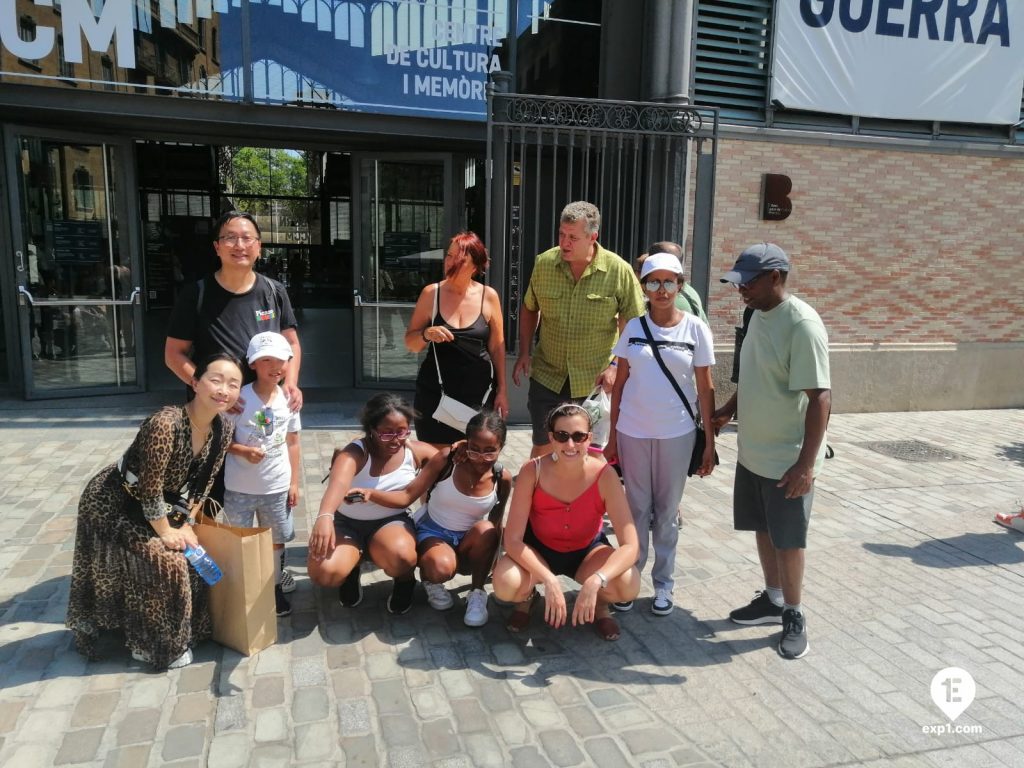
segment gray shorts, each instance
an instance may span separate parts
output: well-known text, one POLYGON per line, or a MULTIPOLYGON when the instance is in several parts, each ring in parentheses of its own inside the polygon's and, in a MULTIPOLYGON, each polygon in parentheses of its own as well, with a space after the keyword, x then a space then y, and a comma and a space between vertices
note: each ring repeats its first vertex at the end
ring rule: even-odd
POLYGON ((548 413, 559 405, 569 402, 582 403, 587 397, 575 398, 570 397, 570 385, 568 377, 560 392, 556 392, 538 383, 531 377, 529 385, 527 406, 531 417, 532 431, 532 442, 534 446, 543 446, 549 443, 548 431, 546 421, 548 413))
POLYGON ((224 513, 230 525, 243 528, 253 527, 254 517, 260 527, 269 527, 272 531, 272 540, 274 544, 284 544, 293 540, 295 536, 292 514, 287 504, 288 491, 273 494, 257 495, 225 490, 224 503, 224 513))
POLYGON ((785 498, 785 489, 777 487, 778 480, 761 477, 737 463, 734 485, 734 529, 767 532, 775 549, 805 549, 807 533, 814 493, 814 487, 804 496, 791 499, 785 498))

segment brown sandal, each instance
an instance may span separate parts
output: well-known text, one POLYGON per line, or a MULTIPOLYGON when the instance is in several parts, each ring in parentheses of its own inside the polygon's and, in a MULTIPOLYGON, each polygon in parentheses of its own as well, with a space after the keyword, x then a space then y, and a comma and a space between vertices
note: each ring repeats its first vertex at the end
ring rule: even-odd
POLYGON ((595 619, 594 626, 595 630, 599 637, 606 641, 615 641, 619 639, 621 632, 618 623, 609 614, 595 619))
POLYGON ((534 599, 537 595, 535 588, 526 599, 516 605, 506 624, 506 629, 512 633, 519 633, 524 631, 528 626, 530 622, 530 613, 534 599))

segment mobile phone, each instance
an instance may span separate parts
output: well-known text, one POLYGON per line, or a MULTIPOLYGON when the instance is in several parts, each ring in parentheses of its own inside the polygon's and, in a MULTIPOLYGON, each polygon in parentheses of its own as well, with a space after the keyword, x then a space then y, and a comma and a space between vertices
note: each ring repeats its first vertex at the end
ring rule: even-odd
POLYGON ((344 500, 348 504, 365 502, 365 497, 363 493, 358 491, 352 491, 345 495, 344 500))

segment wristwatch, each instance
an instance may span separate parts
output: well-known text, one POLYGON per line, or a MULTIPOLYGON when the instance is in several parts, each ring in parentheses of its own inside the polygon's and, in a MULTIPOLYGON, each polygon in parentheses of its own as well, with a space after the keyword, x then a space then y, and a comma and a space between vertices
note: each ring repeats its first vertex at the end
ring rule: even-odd
POLYGON ((600 588, 604 589, 607 587, 608 583, 607 577, 599 570, 594 573, 599 578, 600 584, 600 588))

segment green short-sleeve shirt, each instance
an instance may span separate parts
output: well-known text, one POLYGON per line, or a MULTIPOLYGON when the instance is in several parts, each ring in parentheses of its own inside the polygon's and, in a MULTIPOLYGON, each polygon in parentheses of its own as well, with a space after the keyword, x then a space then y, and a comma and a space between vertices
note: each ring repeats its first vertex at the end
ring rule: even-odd
POLYGON ((593 388, 596 377, 609 363, 611 350, 617 339, 617 316, 627 320, 644 313, 643 295, 633 270, 621 257, 597 245, 595 256, 579 280, 575 281, 557 246, 537 255, 524 300, 525 309, 540 313, 539 339, 531 363, 531 378, 552 391, 559 392, 568 376, 572 398, 585 397, 593 388))
MULTIPOLYGON (((738 391, 738 461, 750 471, 765 478, 778 479, 797 461, 802 445, 808 401, 804 389, 831 389, 827 332, 817 312, 803 301, 793 296, 789 296, 780 304, 768 312, 754 311, 741 351, 738 391)), ((816 476, 822 469, 825 447, 823 439, 814 469, 816 476)))
POLYGON ((706 323, 708 323, 708 319, 702 305, 701 299, 699 295, 689 282, 683 282, 680 290, 675 299, 675 306, 685 313, 692 314, 697 316, 706 323))

